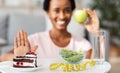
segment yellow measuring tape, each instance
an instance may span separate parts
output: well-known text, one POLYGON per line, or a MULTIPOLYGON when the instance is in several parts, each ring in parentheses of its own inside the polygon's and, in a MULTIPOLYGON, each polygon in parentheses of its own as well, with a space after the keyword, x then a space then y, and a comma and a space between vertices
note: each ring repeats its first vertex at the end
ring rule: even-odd
POLYGON ((96 62, 97 61, 92 60, 91 61, 87 61, 80 64, 75 64, 61 63, 54 63, 50 64, 49 69, 51 70, 55 70, 59 68, 61 68, 63 72, 67 72, 78 71, 86 70, 88 66, 91 67, 95 66, 96 62))

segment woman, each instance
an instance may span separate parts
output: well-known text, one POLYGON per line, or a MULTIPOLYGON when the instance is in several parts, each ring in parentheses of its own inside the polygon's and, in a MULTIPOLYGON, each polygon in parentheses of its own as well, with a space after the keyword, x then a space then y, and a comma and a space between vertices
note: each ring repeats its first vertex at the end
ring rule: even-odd
MULTIPOLYGON (((80 48, 85 51, 87 52, 87 54, 86 58, 91 58, 92 53, 92 49, 89 42, 85 39, 83 38, 81 39, 76 37, 67 31, 67 27, 71 19, 72 13, 75 8, 75 4, 74 0, 44 0, 44 9, 46 12, 46 13, 50 19, 53 25, 53 28, 48 32, 44 32, 36 33, 32 35, 27 38, 27 35, 25 31, 24 30, 20 30, 17 35, 14 39, 14 50, 11 51, 6 54, 3 55, 1 59, 4 60, 12 60, 14 56, 20 56, 24 55, 28 52, 30 51, 35 52, 35 50, 39 58, 50 58, 48 57, 54 58, 59 56, 59 51, 64 48, 65 49, 76 50, 80 48)), ((89 9, 85 9, 88 14, 89 19, 89 23, 86 24, 82 23, 82 24, 91 34, 94 31, 99 31, 99 21, 95 11, 93 11, 89 9)))

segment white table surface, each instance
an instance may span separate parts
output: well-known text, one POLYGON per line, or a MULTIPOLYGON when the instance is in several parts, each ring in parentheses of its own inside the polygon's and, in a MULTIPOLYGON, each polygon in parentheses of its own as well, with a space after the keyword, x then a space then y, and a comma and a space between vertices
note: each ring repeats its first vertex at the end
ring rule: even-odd
MULTIPOLYGON (((39 69, 33 70, 28 71, 30 70, 26 71, 22 71, 24 70, 21 71, 20 69, 14 69, 12 66, 12 61, 8 61, 2 62, 0 64, 0 73, 2 72, 3 73, 69 73, 71 72, 62 72, 62 70, 58 69, 53 71, 49 70, 49 65, 54 62, 60 62, 60 60, 54 59, 41 59, 39 63, 41 65, 39 69)), ((89 69, 84 71, 72 72, 71 73, 106 73, 110 71, 111 67, 111 66, 108 62, 104 62, 103 66, 97 66, 97 65, 89 69)))

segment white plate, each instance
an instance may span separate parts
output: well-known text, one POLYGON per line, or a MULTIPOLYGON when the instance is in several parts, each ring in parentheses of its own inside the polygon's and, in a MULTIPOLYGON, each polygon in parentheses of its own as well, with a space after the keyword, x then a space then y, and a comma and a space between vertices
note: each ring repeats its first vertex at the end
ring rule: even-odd
POLYGON ((38 70, 43 68, 42 65, 37 66, 39 67, 33 68, 20 68, 10 67, 13 69, 18 71, 22 71, 26 72, 38 70))

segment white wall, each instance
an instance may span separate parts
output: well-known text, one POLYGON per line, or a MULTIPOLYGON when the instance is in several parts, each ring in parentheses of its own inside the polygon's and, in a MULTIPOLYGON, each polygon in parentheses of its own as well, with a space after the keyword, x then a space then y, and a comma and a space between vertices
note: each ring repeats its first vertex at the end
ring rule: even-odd
POLYGON ((5 5, 10 6, 16 6, 20 4, 21 3, 20 0, 5 0, 5 5))
MULTIPOLYGON (((40 1, 42 4, 43 0, 8 0, 4 0, 5 5, 10 6, 15 6, 26 5, 30 4, 34 6, 35 5, 37 5, 37 2, 40 1)), ((0 0, 0 1, 1 1, 2 0, 0 0)))

